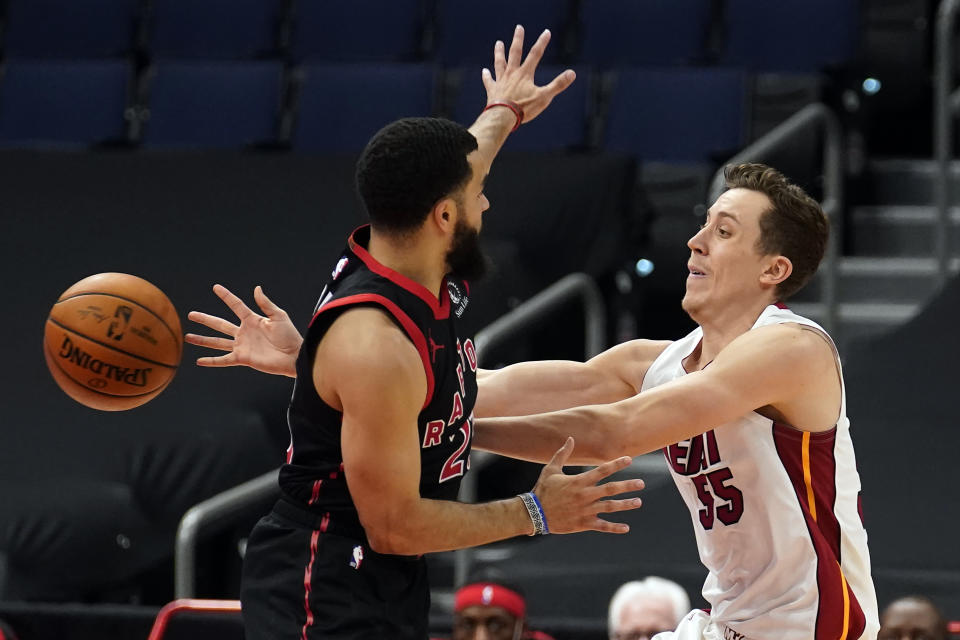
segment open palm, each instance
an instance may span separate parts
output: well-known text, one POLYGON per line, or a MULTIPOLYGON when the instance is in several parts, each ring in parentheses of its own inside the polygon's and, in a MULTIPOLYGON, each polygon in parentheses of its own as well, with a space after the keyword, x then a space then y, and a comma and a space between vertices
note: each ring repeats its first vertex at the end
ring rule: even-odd
POLYGON ((220 317, 192 310, 187 318, 229 337, 207 336, 188 333, 184 338, 186 342, 199 346, 228 352, 223 355, 197 358, 197 365, 209 367, 246 366, 266 373, 296 377, 295 362, 303 339, 285 311, 273 303, 258 285, 254 291, 254 298, 263 315, 256 314, 238 297, 222 285, 216 284, 213 288, 214 293, 233 311, 239 321, 239 325, 220 317))

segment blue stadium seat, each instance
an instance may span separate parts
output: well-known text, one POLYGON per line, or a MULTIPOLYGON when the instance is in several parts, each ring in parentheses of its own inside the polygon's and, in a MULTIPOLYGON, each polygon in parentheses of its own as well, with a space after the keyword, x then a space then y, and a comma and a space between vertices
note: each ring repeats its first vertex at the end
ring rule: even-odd
POLYGON ((3 47, 6 56, 14 58, 89 58, 108 57, 130 53, 134 48, 137 21, 139 17, 140 0, 8 0, 6 28, 3 47))
POLYGON ((579 60, 583 63, 602 67, 661 66, 692 62, 701 57, 709 24, 711 0, 582 0, 580 20, 582 36, 579 60))
POLYGON ((714 154, 734 151, 743 145, 745 124, 746 74, 742 70, 679 68, 667 70, 626 69, 619 72, 610 100, 603 137, 603 147, 608 150, 632 153, 645 160, 695 164, 709 161, 714 154))
POLYGON ((551 29, 552 38, 544 58, 547 63, 555 62, 563 57, 564 40, 570 22, 570 2, 566 0, 486 0, 480 5, 460 0, 439 0, 437 8, 437 45, 435 55, 437 60, 448 66, 475 65, 492 69, 494 44, 496 40, 503 40, 508 49, 517 23, 525 27, 525 52, 544 29, 551 29))
POLYGON ((304 66, 299 101, 298 120, 292 138, 292 148, 303 151, 356 152, 361 150, 372 135, 389 122, 402 117, 432 115, 436 81, 436 69, 431 65, 409 64, 377 65, 354 64, 329 65, 317 64, 304 66))
POLYGON ((188 148, 240 148, 252 144, 274 141, 282 92, 283 70, 282 62, 209 62, 199 63, 162 62, 155 65, 149 91, 149 116, 142 141, 146 147, 188 148))
POLYGON ((80 61, 72 62, 7 60, 0 81, 0 147, 75 147, 124 138, 127 126, 124 117, 132 71, 127 61, 80 61))
POLYGON ((152 3, 152 35, 148 46, 156 58, 179 59, 248 59, 272 54, 277 51, 279 27, 283 6, 282 0, 162 0, 152 3))
MULTIPOLYGON (((575 68, 578 77, 573 84, 557 97, 542 114, 510 135, 504 148, 513 151, 557 151, 582 148, 586 146, 591 111, 592 75, 589 68, 575 68)), ((477 117, 486 104, 486 95, 479 73, 476 69, 470 68, 459 71, 460 85, 453 103, 452 118, 468 127, 477 117)), ((567 67, 548 65, 538 68, 535 78, 538 84, 546 84, 567 67)))
POLYGON ((294 6, 293 19, 292 52, 295 60, 353 62, 392 61, 416 61, 421 55, 425 18, 422 0, 351 0, 347 2, 322 2, 318 0, 301 0, 294 6))
POLYGON ((725 65, 740 66, 759 71, 816 71, 827 65, 841 63, 851 58, 855 50, 859 28, 859 0, 726 0, 726 40, 722 61, 725 65))

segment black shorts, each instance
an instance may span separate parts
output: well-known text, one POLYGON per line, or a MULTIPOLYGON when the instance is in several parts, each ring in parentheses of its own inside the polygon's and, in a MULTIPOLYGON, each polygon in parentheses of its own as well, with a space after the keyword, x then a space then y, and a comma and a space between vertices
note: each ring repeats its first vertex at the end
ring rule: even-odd
POLYGON ((246 640, 334 640, 349 639, 380 640, 386 638, 425 640, 428 636, 428 617, 430 601, 426 564, 422 557, 379 555, 357 537, 318 532, 309 514, 294 519, 288 504, 283 504, 259 521, 249 537, 243 566, 241 598, 246 640))

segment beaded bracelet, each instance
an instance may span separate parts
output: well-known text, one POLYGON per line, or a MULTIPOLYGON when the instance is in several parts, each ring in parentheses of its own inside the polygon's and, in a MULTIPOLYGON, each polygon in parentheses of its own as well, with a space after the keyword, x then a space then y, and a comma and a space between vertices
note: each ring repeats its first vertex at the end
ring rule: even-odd
POLYGON ((540 502, 536 495, 532 492, 527 492, 518 496, 523 502, 534 526, 534 531, 529 535, 544 535, 549 534, 548 524, 540 502))

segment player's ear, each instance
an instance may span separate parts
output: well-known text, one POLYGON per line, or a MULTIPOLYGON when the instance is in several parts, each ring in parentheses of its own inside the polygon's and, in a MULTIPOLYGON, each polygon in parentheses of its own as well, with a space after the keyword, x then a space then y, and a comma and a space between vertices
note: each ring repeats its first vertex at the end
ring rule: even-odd
POLYGON ((761 274, 761 283, 766 285, 775 286, 789 278, 792 273, 792 262, 786 256, 780 255, 771 256, 764 270, 761 274))
POLYGON ((436 228, 444 235, 452 234, 454 229, 458 214, 457 204, 454 198, 450 197, 446 197, 439 200, 430 211, 430 218, 436 228))

